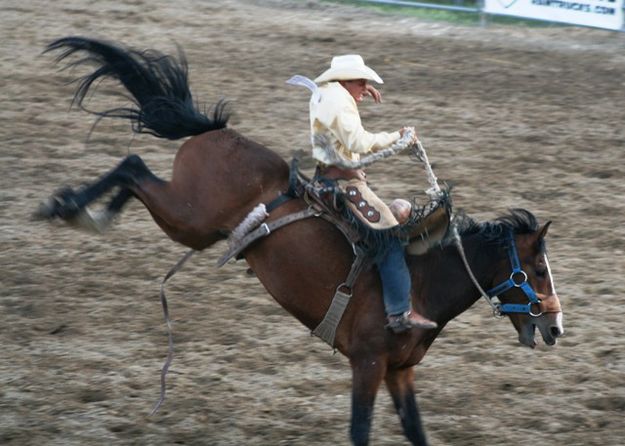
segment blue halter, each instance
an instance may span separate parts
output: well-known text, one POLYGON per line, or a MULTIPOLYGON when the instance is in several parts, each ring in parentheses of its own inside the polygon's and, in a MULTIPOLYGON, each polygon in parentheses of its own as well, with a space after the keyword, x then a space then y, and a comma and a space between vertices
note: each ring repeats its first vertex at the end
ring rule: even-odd
POLYGON ((510 313, 524 313, 536 317, 540 316, 543 312, 535 313, 532 312, 532 305, 539 305, 541 301, 529 283, 527 274, 522 270, 516 246, 513 232, 509 231, 506 238, 508 245, 508 255, 511 263, 512 269, 510 276, 507 280, 487 291, 488 297, 492 299, 509 290, 515 288, 520 288, 530 301, 526 304, 517 304, 501 303, 497 304, 500 314, 502 315, 510 313))

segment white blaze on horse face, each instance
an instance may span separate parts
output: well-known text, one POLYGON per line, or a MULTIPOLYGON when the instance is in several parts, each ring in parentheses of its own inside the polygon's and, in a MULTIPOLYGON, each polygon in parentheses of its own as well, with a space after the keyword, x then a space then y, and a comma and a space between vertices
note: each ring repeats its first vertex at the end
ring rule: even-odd
MULTIPOLYGON (((545 254, 544 259, 550 284, 550 288, 548 296, 552 298, 549 300, 554 299, 556 304, 557 304, 557 308, 549 308, 549 305, 547 305, 547 309, 553 312, 557 311, 560 316, 558 319, 557 324, 561 332, 563 333, 562 324, 562 315, 561 304, 555 288, 555 285, 550 266, 547 256, 545 254)), ((551 305, 555 304, 551 301, 551 305)))
POLYGON ((544 257, 545 259, 545 263, 547 270, 551 286, 551 294, 557 296, 556 290, 555 289, 555 285, 551 271, 550 265, 546 253, 544 257))
POLYGON ((547 258, 545 254, 544 261, 549 281, 549 289, 547 290, 547 294, 543 297, 541 296, 544 302, 540 304, 543 311, 552 312, 561 312, 561 304, 556 291, 554 282, 549 263, 547 258))
MULTIPOLYGON (((555 345, 555 339, 560 336, 564 334, 563 321, 563 315, 562 311, 558 311, 560 312, 550 314, 555 317, 551 321, 546 328, 547 328, 549 334, 548 337, 553 338, 553 342, 555 345)), ((547 256, 545 254, 545 263, 547 270, 548 275, 551 285, 551 295, 555 297, 559 303, 559 298, 557 297, 557 293, 555 289, 555 285, 547 256)), ((538 326, 542 333, 542 327, 538 326)), ((543 338, 545 338, 545 333, 543 333, 543 338)))
POLYGON ((560 312, 556 314, 556 320, 555 324, 556 326, 559 330, 560 335, 564 334, 563 321, 563 314, 564 313, 560 312))

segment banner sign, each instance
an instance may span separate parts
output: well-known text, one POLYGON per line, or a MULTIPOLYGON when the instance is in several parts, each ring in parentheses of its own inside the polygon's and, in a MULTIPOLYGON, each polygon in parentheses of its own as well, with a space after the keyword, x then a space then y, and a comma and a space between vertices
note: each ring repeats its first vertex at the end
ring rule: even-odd
POLYGON ((618 30, 623 29, 623 8, 624 0, 484 0, 484 12, 493 14, 508 15, 556 22, 560 22, 607 29, 618 30))

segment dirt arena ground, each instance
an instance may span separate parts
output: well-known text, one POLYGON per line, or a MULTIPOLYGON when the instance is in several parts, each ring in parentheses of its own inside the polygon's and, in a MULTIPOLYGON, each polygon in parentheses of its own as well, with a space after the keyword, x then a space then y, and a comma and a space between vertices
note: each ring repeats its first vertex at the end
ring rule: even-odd
MULTIPOLYGON (((455 204, 479 220, 491 219, 513 207, 524 207, 553 224, 549 232, 550 261, 565 314, 566 335, 553 349, 540 344, 534 351, 520 346, 510 322, 493 318, 483 301, 450 323, 417 370, 418 399, 432 445, 622 445, 625 441, 625 283, 625 151, 625 34, 579 28, 491 26, 484 28, 454 26, 315 1, 73 0, 62 2, 1 0, 0 155, 0 321, 0 445, 324 445, 349 443, 350 369, 344 357, 336 355, 271 300, 257 280, 246 275, 243 261, 217 270, 214 265, 225 245, 196 256, 170 283, 168 290, 176 340, 176 357, 169 377, 168 398, 158 415, 147 416, 159 393, 159 371, 166 353, 167 340, 158 295, 161 277, 187 249, 168 240, 137 201, 130 205, 110 233, 96 237, 59 224, 31 221, 30 215, 40 201, 62 184, 80 185, 106 171, 129 152, 140 154, 155 172, 166 178, 179 143, 132 135, 127 124, 103 122, 86 141, 94 117, 69 109, 74 87, 66 83, 81 72, 60 71, 42 50, 52 39, 75 34, 116 40, 135 47, 174 52, 176 42, 187 52, 192 90, 200 101, 211 104, 223 96, 233 101, 232 127, 288 157, 308 148, 306 92, 283 83, 291 74, 318 75, 335 53, 359 52, 385 79, 382 105, 362 104, 363 122, 374 131, 416 125, 441 180, 455 183, 455 204)), ((385 199, 411 196, 426 187, 421 168, 403 155, 369 169, 369 176, 385 199)), ((382 389, 377 402, 372 435, 373 445, 406 444, 388 396, 382 389)), ((93 99, 93 105, 115 105, 110 85, 102 85, 93 99)))

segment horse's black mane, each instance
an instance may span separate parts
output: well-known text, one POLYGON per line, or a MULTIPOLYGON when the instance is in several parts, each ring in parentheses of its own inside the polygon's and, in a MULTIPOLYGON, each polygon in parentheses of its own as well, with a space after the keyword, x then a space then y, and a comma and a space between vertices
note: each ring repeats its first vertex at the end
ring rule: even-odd
MULTIPOLYGON (((500 240, 509 230, 516 234, 527 234, 535 232, 540 228, 537 219, 530 211, 519 208, 509 210, 509 214, 501 216, 492 221, 478 222, 461 211, 454 217, 454 223, 458 229, 459 235, 464 236, 479 235, 491 241, 500 240)), ((450 234, 445 241, 451 241, 452 238, 450 234)))

